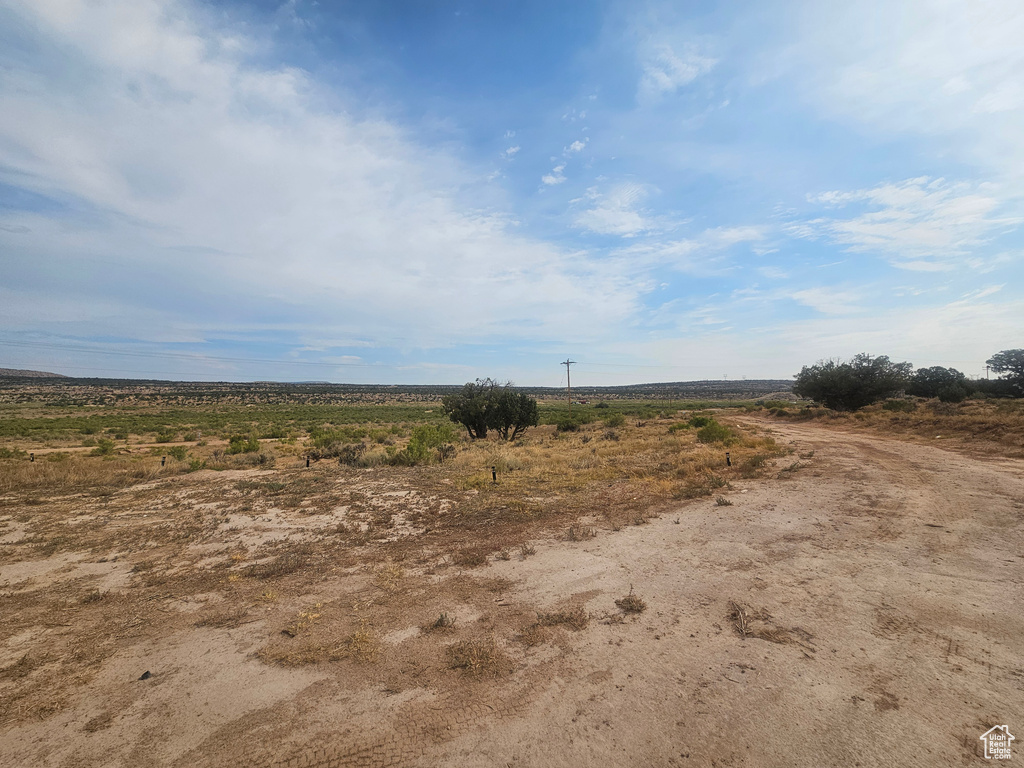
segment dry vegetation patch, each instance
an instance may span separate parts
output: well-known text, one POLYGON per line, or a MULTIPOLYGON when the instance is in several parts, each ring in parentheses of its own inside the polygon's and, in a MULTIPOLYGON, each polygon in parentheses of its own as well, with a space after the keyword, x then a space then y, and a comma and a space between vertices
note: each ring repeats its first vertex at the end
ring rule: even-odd
MULTIPOLYGON (((566 652, 572 633, 584 631, 592 620, 582 605, 546 612, 504 602, 508 579, 473 576, 497 560, 523 560, 536 554, 538 540, 588 541, 605 530, 643 524, 676 499, 705 497, 728 486, 744 457, 780 455, 785 451, 765 435, 729 424, 731 467, 727 465, 724 444, 699 442, 695 430, 668 431, 682 416, 674 411, 618 422, 613 430, 600 420, 568 433, 541 426, 512 444, 492 440, 458 443, 455 456, 423 466, 305 461, 301 436, 259 441, 260 453, 229 455, 227 436, 210 434, 186 446, 125 444, 112 455, 89 455, 77 433, 53 439, 53 449, 12 441, 0 462, 1 567, 19 574, 0 586, 0 645, 16 637, 33 637, 25 649, 0 664, 0 720, 8 723, 57 713, 69 695, 83 688, 114 654, 143 639, 197 631, 264 633, 256 655, 265 663, 287 666, 326 664, 347 670, 369 669, 395 689, 451 685, 453 668, 474 679, 496 679, 513 674, 515 652, 556 639, 557 652, 566 652), (22 448, 40 451, 33 463, 22 448)), ((374 443, 359 455, 402 448, 412 425, 398 422, 356 432, 374 443)), ((643 610, 644 601, 632 594, 619 604, 622 610, 643 610)), ((101 716, 91 727, 98 731, 109 725, 101 716)), ((196 427, 178 427, 178 437, 196 427)), ((747 472, 761 468, 752 458, 747 472)))

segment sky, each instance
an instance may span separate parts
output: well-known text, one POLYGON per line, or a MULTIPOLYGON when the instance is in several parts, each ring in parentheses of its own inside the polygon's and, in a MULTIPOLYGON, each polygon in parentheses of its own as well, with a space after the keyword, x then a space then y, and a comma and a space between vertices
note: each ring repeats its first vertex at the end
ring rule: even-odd
POLYGON ((92 377, 454 384, 486 376, 526 385, 559 386, 571 358, 573 384, 604 385, 708 379, 788 378, 818 360, 865 353, 981 375, 992 353, 1024 346, 1024 9, 1019 0, 808 2, 421 1, 0 0, 0 366, 92 377))

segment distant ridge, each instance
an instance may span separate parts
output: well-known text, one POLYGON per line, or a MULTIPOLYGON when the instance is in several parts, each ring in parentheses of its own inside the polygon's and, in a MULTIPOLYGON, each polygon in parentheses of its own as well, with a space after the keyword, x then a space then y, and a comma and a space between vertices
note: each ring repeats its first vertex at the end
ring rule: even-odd
POLYGON ((35 378, 37 379, 44 378, 48 379, 53 378, 69 378, 57 373, 39 371, 18 369, 0 368, 0 377, 11 378, 35 378))

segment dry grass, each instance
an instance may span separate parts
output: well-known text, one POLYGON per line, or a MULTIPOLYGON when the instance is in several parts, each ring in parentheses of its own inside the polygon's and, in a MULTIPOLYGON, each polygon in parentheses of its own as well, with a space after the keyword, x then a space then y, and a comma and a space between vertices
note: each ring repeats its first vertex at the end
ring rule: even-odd
POLYGON ((528 647, 534 647, 545 643, 551 638, 551 632, 539 623, 535 623, 527 626, 515 637, 517 641, 528 647))
POLYGON ((266 562, 252 564, 246 568, 245 575, 257 579, 279 578, 299 571, 308 564, 308 556, 304 552, 296 551, 294 552, 287 552, 277 556, 266 562))
POLYGON ((194 627, 206 627, 225 628, 236 627, 244 623, 248 615, 248 607, 230 605, 220 608, 202 612, 194 623, 194 627))
POLYGON ((387 593, 394 593, 399 590, 405 578, 405 569, 400 565, 393 563, 385 563, 377 568, 374 574, 374 584, 387 593))
POLYGON ((583 541, 595 538, 597 536, 597 532, 593 527, 589 527, 578 524, 571 525, 566 534, 565 539, 569 541, 583 541))
POLYGON ((545 626, 565 625, 576 631, 584 630, 588 625, 590 620, 589 615, 581 605, 576 607, 556 612, 546 613, 538 613, 538 624, 545 626))
POLYGON ((777 418, 824 421, 844 428, 882 432, 888 436, 914 436, 934 440, 938 436, 945 440, 962 440, 970 443, 972 450, 999 451, 1015 457, 1024 456, 1024 400, 969 400, 959 404, 943 403, 936 401, 921 401, 920 406, 911 412, 886 410, 880 403, 853 413, 834 412, 823 408, 799 408, 775 409, 771 414, 777 418))
POLYGON ((0 494, 31 491, 44 491, 49 495, 68 493, 85 489, 118 489, 163 477, 172 476, 188 470, 186 465, 160 466, 160 459, 156 457, 90 457, 76 454, 59 461, 50 461, 44 456, 37 457, 36 461, 2 461, 3 470, 0 474, 0 494))
POLYGON ((321 619, 323 606, 322 603, 317 603, 309 608, 302 610, 292 622, 282 630, 282 633, 290 637, 296 637, 321 619))
POLYGON ((469 676, 478 677, 499 677, 509 674, 513 667, 511 659, 498 645, 493 636, 482 639, 467 639, 448 646, 445 650, 448 667, 452 669, 459 669, 469 676))
POLYGON ((343 637, 340 642, 331 642, 329 638, 320 636, 296 643, 291 640, 271 644, 259 650, 257 655, 263 662, 285 666, 295 666, 349 660, 364 664, 371 664, 377 661, 381 652, 381 641, 365 620, 360 622, 358 629, 343 637))
POLYGON ((422 631, 427 632, 437 631, 439 630, 444 631, 453 629, 456 623, 456 619, 447 613, 443 612, 434 621, 421 627, 422 631))
POLYGON ((641 613, 647 609, 647 605, 645 601, 635 594, 631 584, 629 594, 622 598, 615 600, 616 606, 624 613, 630 613, 637 614, 641 613))
MULTIPOLYGON (((111 569, 127 575, 131 589, 95 590, 96 581, 4 598, 0 644, 17 632, 36 632, 40 640, 32 654, 9 663, 0 673, 15 689, 7 701, 0 701, 0 720, 49 716, 76 691, 83 668, 90 675, 110 656, 137 639, 194 626, 224 630, 267 617, 266 637, 257 657, 270 664, 383 663, 378 675, 407 653, 422 653, 426 638, 384 652, 379 634, 396 628, 413 593, 436 618, 424 632, 452 631, 454 619, 439 609, 467 604, 489 617, 485 630, 530 647, 587 627, 591 617, 579 606, 544 614, 514 635, 523 620, 521 612, 504 619, 488 613, 509 581, 445 574, 444 587, 425 587, 414 571, 434 572, 439 555, 462 569, 485 567, 496 559, 528 558, 538 553, 536 543, 560 537, 585 542, 606 525, 644 524, 680 495, 712 495, 734 477, 721 448, 697 444, 693 433, 668 434, 671 414, 636 425, 631 419, 608 438, 604 424, 584 425, 579 432, 555 436, 553 427, 538 427, 513 445, 493 440, 460 443, 458 454, 443 463, 422 467, 351 467, 325 462, 307 469, 300 458, 250 466, 213 453, 218 447, 188 449, 215 466, 237 471, 186 474, 188 462, 170 462, 161 469, 159 455, 100 457, 72 454, 59 461, 0 459, 0 508, 11 513, 4 532, 20 526, 25 537, 0 551, 0 564, 48 557, 87 555, 86 563, 111 561, 111 569), (355 585, 345 603, 330 602, 327 609, 293 601, 341 583, 355 585), (218 594, 198 615, 159 610, 166 601, 218 594), (64 635, 44 632, 50 626, 68 627, 78 650, 70 651, 64 635), (498 467, 499 484, 491 484, 490 466, 498 467), (360 603, 355 615, 346 610, 353 600, 360 603), (589 524, 595 509, 605 517, 589 524)), ((440 681, 445 665, 481 679, 511 673, 512 662, 494 637, 432 647, 432 664, 440 681)), ((747 434, 729 446, 735 463, 747 454, 776 455, 772 442, 747 434)), ((632 594, 623 605, 639 608, 644 602, 632 594)))
POLYGON ((728 612, 727 617, 738 634, 744 639, 751 637, 778 644, 797 644, 810 651, 815 650, 810 642, 812 638, 810 634, 798 628, 786 628, 775 622, 771 614, 763 608, 757 609, 731 600, 728 605, 728 612))

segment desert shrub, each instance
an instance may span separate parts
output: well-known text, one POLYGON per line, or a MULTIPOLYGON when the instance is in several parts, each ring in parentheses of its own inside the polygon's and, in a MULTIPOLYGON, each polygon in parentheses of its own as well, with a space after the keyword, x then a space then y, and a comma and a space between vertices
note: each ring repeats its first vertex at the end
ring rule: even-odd
POLYGON ((17 459, 25 457, 27 455, 25 451, 15 448, 9 448, 0 446, 0 459, 17 459))
POLYGON ((367 449, 367 445, 361 442, 342 446, 334 446, 333 452, 338 460, 339 464, 350 465, 358 465, 367 449))
POLYGON ((155 442, 160 443, 165 443, 172 442, 177 436, 177 432, 172 430, 165 430, 158 433, 155 437, 155 442))
POLYGON ((576 432, 580 430, 582 421, 575 417, 564 416, 559 418, 556 424, 556 432, 576 432))
POLYGON ((872 357, 866 354, 858 354, 849 363, 835 360, 822 361, 812 366, 805 366, 796 377, 793 392, 799 396, 809 398, 836 411, 854 411, 888 397, 894 396, 906 387, 910 380, 911 363, 892 363, 887 356, 872 357))
POLYGON ((950 384, 939 389, 937 393, 938 399, 944 403, 960 403, 967 399, 971 394, 967 386, 959 384, 950 384))
POLYGON ((392 463, 406 466, 427 463, 434 457, 434 449, 439 450, 439 458, 448 452, 440 449, 449 446, 456 438, 453 428, 447 424, 427 424, 418 426, 413 429, 411 438, 406 448, 394 455, 392 463))
POLYGON ((246 453, 257 453, 260 449, 260 444, 257 438, 253 436, 235 435, 229 438, 229 444, 226 453, 230 455, 234 455, 246 453))
POLYGON ((600 409, 607 409, 610 407, 608 403, 603 401, 598 403, 593 407, 600 409))
POLYGON ((179 461, 184 461, 187 457, 187 448, 184 446, 173 446, 167 449, 167 454, 179 461))
POLYGON ((115 441, 105 438, 98 439, 97 445, 90 453, 90 455, 97 456, 108 456, 114 454, 116 447, 115 441))
POLYGON ((912 412, 917 409, 917 405, 913 400, 897 399, 889 399, 882 404, 883 410, 895 412, 912 412))
POLYGON ((713 417, 707 416, 695 415, 690 418, 687 423, 689 427, 698 428, 703 428, 713 423, 714 421, 713 417))
POLYGON ((698 442, 706 444, 713 443, 728 443, 733 437, 732 430, 725 426, 713 420, 698 429, 697 438, 698 442))
POLYGON ((621 413, 613 413, 603 419, 605 425, 610 428, 622 427, 625 423, 625 416, 621 413))

